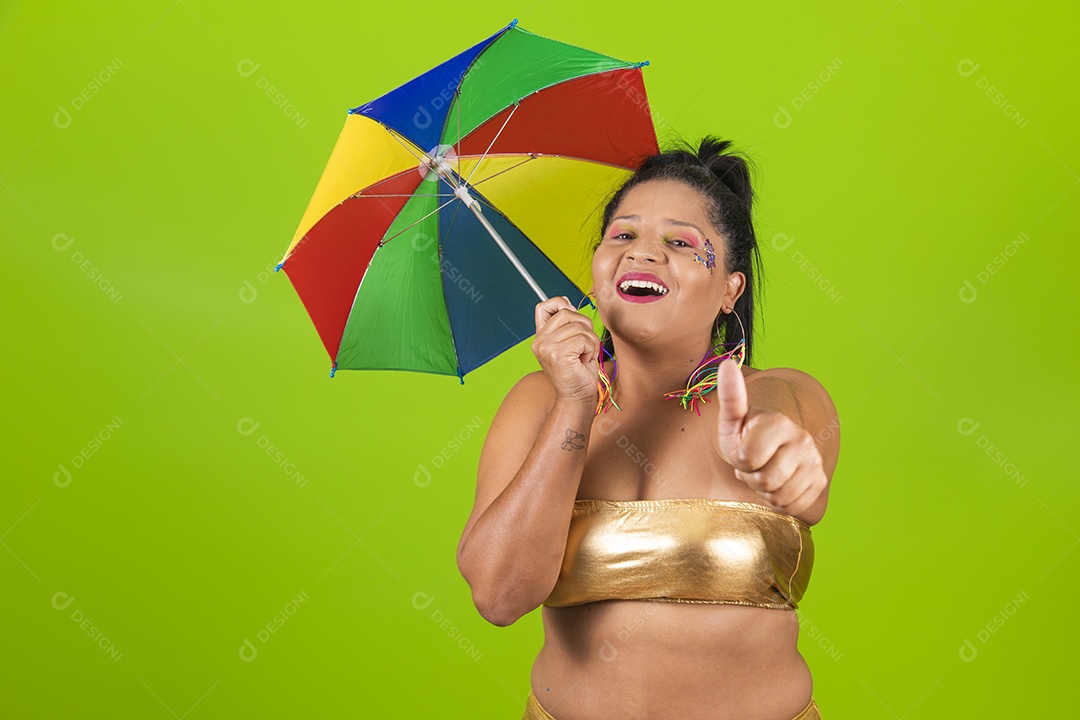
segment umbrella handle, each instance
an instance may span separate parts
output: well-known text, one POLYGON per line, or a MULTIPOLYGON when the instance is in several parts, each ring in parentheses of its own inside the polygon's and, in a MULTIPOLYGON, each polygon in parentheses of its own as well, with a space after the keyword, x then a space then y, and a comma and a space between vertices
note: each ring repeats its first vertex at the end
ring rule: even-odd
POLYGON ((542 289, 506 243, 494 227, 481 212, 480 204, 469 192, 467 186, 462 185, 453 190, 456 196, 469 207, 506 256, 527 282, 542 302, 549 299, 542 289))

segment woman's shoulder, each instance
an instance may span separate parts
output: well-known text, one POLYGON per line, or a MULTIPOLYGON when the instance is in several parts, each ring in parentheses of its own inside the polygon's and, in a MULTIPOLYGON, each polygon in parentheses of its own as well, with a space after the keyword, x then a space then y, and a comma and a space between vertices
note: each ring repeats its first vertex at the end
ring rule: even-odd
MULTIPOLYGON (((800 414, 812 413, 811 424, 816 425, 834 426, 839 422, 837 408, 829 393, 817 379, 807 372, 793 368, 765 368, 752 375, 754 379, 772 378, 786 384, 800 409, 800 414)), ((751 375, 746 377, 748 387, 751 375)))
POLYGON ((744 368, 744 376, 747 380, 751 377, 760 378, 770 377, 786 381, 797 393, 805 393, 823 398, 829 398, 828 393, 820 382, 809 373, 795 368, 781 367, 762 369, 744 368), (745 370, 753 371, 747 374, 745 370))
POLYGON ((505 402, 509 404, 521 404, 534 411, 542 409, 545 415, 554 406, 555 398, 555 390, 544 370, 538 370, 527 374, 517 381, 507 394, 505 402))
POLYGON ((554 389, 546 372, 541 369, 526 374, 515 384, 515 388, 520 387, 525 391, 530 393, 543 395, 550 394, 554 395, 554 389))
POLYGON ((761 369, 755 368, 745 365, 741 369, 745 380, 750 378, 750 377, 763 372, 761 369))

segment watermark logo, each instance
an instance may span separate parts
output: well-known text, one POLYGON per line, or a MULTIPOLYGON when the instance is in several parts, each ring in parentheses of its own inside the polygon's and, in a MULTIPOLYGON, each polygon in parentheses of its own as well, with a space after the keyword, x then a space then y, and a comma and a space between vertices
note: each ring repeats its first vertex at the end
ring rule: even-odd
POLYGON ((830 639, 826 637, 821 629, 805 618, 804 614, 799 610, 795 611, 800 629, 806 637, 825 652, 834 662, 838 662, 841 658, 842 654, 835 646, 830 639))
MULTIPOLYGON (((476 663, 482 658, 482 654, 471 641, 439 608, 435 606, 430 613, 431 620, 460 648, 476 663)), ((435 597, 428 593, 419 590, 411 597, 411 604, 417 611, 425 611, 434 604, 435 597)))
MULTIPOLYGON (((615 440, 616 445, 653 481, 655 489, 661 489, 670 479, 660 473, 643 450, 642 450, 622 432, 615 440)), ((606 437, 614 435, 621 427, 621 423, 613 417, 607 416, 598 417, 593 426, 593 434, 606 437)))
MULTIPOLYGON (((286 476, 294 480, 296 486, 303 487, 307 484, 308 480, 279 448, 269 440, 265 434, 259 434, 255 441, 256 445, 265 452, 275 465, 281 467, 286 476)), ((249 417, 244 417, 237 422, 237 432, 244 437, 252 436, 262 424, 249 417)))
MULTIPOLYGON (((412 119, 415 129, 422 130, 429 128, 435 120, 429 107, 438 114, 453 101, 457 94, 460 82, 463 76, 452 78, 446 86, 436 91, 428 102, 418 105, 412 119)), ((483 66, 483 61, 479 60, 469 69, 470 73, 483 66)))
POLYGON ((256 276, 257 286, 249 280, 245 280, 238 293, 240 301, 246 304, 251 304, 258 298, 258 287, 260 287, 268 282, 278 263, 277 261, 272 261, 265 266, 256 276))
MULTIPOLYGON (((290 600, 281 611, 273 616, 255 635, 261 646, 265 645, 271 638, 298 611, 299 607, 308 601, 309 597, 306 591, 301 591, 298 595, 290 600)), ((239 658, 245 662, 252 662, 257 658, 259 649, 249 638, 245 638, 239 649, 239 658)))
MULTIPOLYGON (((1027 479, 1011 461, 988 439, 986 435, 980 434, 976 440, 976 445, 985 452, 995 465, 1001 467, 1006 476, 1014 480, 1019 487, 1024 487, 1027 483, 1027 479)), ((965 417, 959 420, 957 424, 957 430, 961 435, 970 436, 982 425, 971 418, 965 417)))
POLYGON ((444 287, 457 287, 476 305, 483 299, 483 294, 479 292, 466 276, 446 258, 439 253, 436 239, 419 230, 411 237, 411 244, 414 250, 422 252, 435 245, 435 248, 429 257, 436 264, 440 266, 442 273, 444 287))
MULTIPOLYGON (((976 81, 977 88, 983 91, 995 106, 1000 108, 1004 115, 1015 122, 1020 129, 1026 128, 1028 122, 1027 118, 1023 117, 1019 112, 991 82, 984 76, 980 75, 976 81)), ((956 68, 959 75, 965 78, 973 77, 982 65, 966 58, 959 61, 956 68)))
POLYGON ((790 127, 793 121, 793 112, 798 112, 832 79, 843 65, 843 61, 837 56, 827 65, 790 101, 789 105, 780 104, 772 122, 777 128, 782 130, 790 127))
MULTIPOLYGON (((302 129, 306 127, 308 120, 300 115, 296 107, 287 99, 283 93, 264 76, 260 75, 256 81, 257 88, 263 91, 275 106, 279 107, 285 116, 294 121, 297 127, 302 129)), ((236 69, 239 75, 244 78, 252 77, 262 65, 250 59, 243 59, 238 62, 236 69)))
MULTIPOLYGON (((76 607, 72 611, 70 615, 71 620, 79 626, 95 644, 104 651, 106 655, 115 662, 119 662, 123 655, 115 646, 91 620, 85 616, 83 612, 76 607)), ((75 599, 71 594, 59 590, 51 597, 51 604, 57 611, 65 611, 74 603, 75 599)))
MULTIPOLYGON (((1021 232, 1017 238, 1006 245, 1004 249, 995 256, 976 277, 980 285, 986 285, 995 274, 1014 256, 1018 253, 1018 249, 1026 244, 1029 239, 1025 232, 1021 232)), ((969 304, 975 302, 978 296, 978 289, 966 278, 959 292, 959 297, 962 302, 969 304)))
POLYGON ((666 117, 657 112, 648 102, 647 94, 637 83, 633 82, 635 75, 628 73, 620 75, 615 85, 622 90, 636 108, 645 110, 651 118, 657 128, 666 127, 673 127, 666 117))
POLYGON ((646 602, 641 604, 640 610, 627 622, 622 625, 615 635, 618 645, 609 638, 604 638, 598 651, 600 659, 605 662, 612 662, 616 660, 619 654, 619 646, 626 644, 656 611, 656 605, 652 602, 646 602))
POLYGON ((64 130, 71 126, 73 119, 73 114, 81 110, 115 75, 119 68, 123 66, 123 61, 117 57, 95 76, 87 84, 70 102, 68 106, 60 104, 53 118, 53 124, 59 129, 64 130))
MULTIPOLYGON (((123 296, 108 279, 104 277, 100 270, 78 250, 72 250, 69 256, 71 261, 98 287, 104 292, 107 297, 115 303, 119 302, 123 296)), ((58 252, 66 252, 74 243, 76 239, 64 233, 56 233, 51 240, 51 246, 58 252)))
MULTIPOLYGON (((124 424, 120 416, 115 416, 84 445, 69 461, 72 469, 76 470, 81 469, 86 462, 103 447, 104 443, 113 437, 114 433, 124 424)), ((55 484, 62 489, 70 485, 73 477, 72 472, 65 464, 60 464, 53 478, 55 484)))
MULTIPOLYGON (((1017 611, 1019 607, 1029 599, 1026 591, 1022 591, 1014 598, 982 628, 975 634, 980 645, 984 645, 1017 611)), ((959 649, 959 658, 965 662, 973 662, 977 657, 979 648, 966 637, 959 649)))
POLYGON ((773 236, 771 243, 775 250, 787 253, 794 264, 831 300, 835 303, 839 303, 843 296, 823 273, 816 267, 797 249, 787 251, 795 243, 795 239, 784 233, 778 233, 773 236))
MULTIPOLYGON (((475 416, 448 441, 430 460, 431 466, 436 469, 440 468, 455 454, 459 451, 466 441, 470 439, 484 424, 479 416, 475 416)), ((420 463, 414 474, 413 480, 415 485, 422 488, 430 486, 432 479, 432 473, 424 463, 420 463)))

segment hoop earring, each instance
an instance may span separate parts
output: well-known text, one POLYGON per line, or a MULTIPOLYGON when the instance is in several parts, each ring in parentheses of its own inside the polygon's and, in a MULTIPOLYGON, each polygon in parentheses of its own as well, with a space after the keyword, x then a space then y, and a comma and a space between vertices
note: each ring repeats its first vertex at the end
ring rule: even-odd
POLYGON ((700 417, 700 411, 696 401, 707 402, 704 396, 715 389, 717 384, 716 378, 720 363, 729 358, 734 359, 739 369, 743 366, 746 346, 745 330, 737 313, 730 309, 723 309, 724 314, 734 314, 740 326, 742 337, 737 343, 723 343, 711 349, 689 378, 686 389, 665 393, 665 399, 678 399, 684 409, 693 409, 700 417), (733 349, 721 354, 721 348, 728 345, 735 345, 733 349))
MULTIPOLYGON (((598 380, 597 382, 598 398, 594 416, 606 411, 611 405, 621 411, 614 399, 614 382, 617 376, 617 361, 612 353, 607 351, 602 342, 596 360, 598 380), (606 353, 613 363, 613 372, 610 379, 606 373, 603 363, 603 356, 606 353)), ((584 296, 582 300, 588 300, 589 295, 595 298, 595 294, 591 291, 584 296)), ((590 301, 590 305, 596 308, 595 304, 590 301)), ((581 309, 580 301, 577 310, 581 309)))

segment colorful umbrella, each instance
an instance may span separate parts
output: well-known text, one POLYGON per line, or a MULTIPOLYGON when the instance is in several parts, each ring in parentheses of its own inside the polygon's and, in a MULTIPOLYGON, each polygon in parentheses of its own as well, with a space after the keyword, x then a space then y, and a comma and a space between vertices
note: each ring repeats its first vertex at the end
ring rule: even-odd
POLYGON ((645 63, 630 63, 528 33, 513 22, 496 34, 389 93, 352 110, 279 269, 284 268, 308 312, 333 363, 332 376, 337 369, 409 370, 462 376, 535 333, 534 308, 539 299, 563 294, 579 305, 589 284, 589 222, 618 181, 658 148, 640 69, 645 63))

